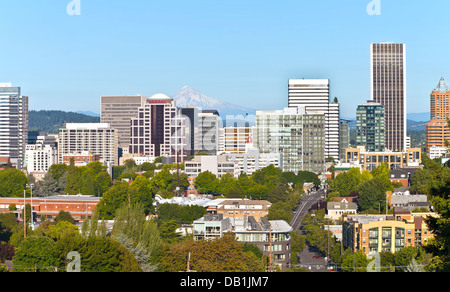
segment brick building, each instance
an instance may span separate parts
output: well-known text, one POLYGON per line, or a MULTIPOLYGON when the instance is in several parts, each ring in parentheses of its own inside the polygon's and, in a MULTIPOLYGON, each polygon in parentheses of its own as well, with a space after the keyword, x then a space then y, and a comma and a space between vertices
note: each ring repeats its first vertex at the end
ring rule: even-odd
POLYGON ((26 198, 0 198, 0 212, 5 213, 10 211, 10 205, 14 204, 16 208, 15 212, 18 220, 23 220, 22 215, 22 211, 24 204, 29 204, 33 206, 34 217, 36 221, 40 221, 43 215, 48 220, 54 220, 60 211, 64 211, 69 212, 76 221, 82 221, 91 217, 95 209, 101 198, 97 197, 79 195, 73 196, 61 195, 59 196, 40 197, 26 198))

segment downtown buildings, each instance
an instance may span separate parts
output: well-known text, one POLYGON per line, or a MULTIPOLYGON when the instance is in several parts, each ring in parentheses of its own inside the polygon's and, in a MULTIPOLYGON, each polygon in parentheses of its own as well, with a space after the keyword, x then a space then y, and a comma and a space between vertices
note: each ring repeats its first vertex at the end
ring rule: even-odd
POLYGON ((372 43, 370 47, 370 52, 371 100, 384 106, 385 116, 385 148, 392 151, 401 151, 406 149, 407 139, 406 100, 407 96, 406 91, 406 44, 382 43, 372 43))
POLYGON ((21 87, 13 87, 11 83, 0 83, 0 156, 9 160, 13 166, 21 170, 25 156, 25 150, 28 139, 28 97, 21 95, 21 87))
POLYGON ((330 103, 330 98, 329 94, 330 90, 330 83, 328 79, 290 79, 289 81, 288 100, 289 108, 305 107, 306 113, 320 113, 324 115, 324 118, 325 158, 332 158, 337 161, 339 158, 340 112, 340 106, 337 99, 330 103))

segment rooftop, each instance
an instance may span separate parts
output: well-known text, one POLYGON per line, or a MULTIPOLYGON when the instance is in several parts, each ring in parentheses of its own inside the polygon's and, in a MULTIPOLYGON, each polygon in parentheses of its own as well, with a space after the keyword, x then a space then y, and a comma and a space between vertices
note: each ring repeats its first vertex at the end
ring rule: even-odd
POLYGON ((445 93, 449 91, 450 91, 448 84, 446 82, 442 76, 439 82, 435 88, 434 87, 434 91, 439 91, 441 93, 445 93))

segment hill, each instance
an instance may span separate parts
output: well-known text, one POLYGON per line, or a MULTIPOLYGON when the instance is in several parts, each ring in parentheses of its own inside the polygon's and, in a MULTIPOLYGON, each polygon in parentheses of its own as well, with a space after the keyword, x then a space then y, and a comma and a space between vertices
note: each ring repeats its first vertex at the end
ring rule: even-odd
POLYGON ((31 110, 33 111, 29 111, 29 132, 34 131, 44 131, 50 134, 55 134, 59 133, 59 129, 64 126, 65 123, 100 123, 100 117, 95 117, 88 115, 79 113, 59 111, 57 110, 45 110, 35 111, 31 110))

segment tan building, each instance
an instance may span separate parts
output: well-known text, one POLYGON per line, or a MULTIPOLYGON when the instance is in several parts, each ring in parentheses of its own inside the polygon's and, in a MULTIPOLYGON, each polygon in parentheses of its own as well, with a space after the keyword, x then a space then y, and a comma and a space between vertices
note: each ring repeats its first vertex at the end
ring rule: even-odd
POLYGON ((131 135, 130 131, 131 119, 138 117, 138 108, 144 106, 147 97, 138 95, 136 96, 101 96, 101 123, 106 123, 110 124, 112 128, 117 129, 118 133, 118 146, 122 148, 128 148, 130 143, 131 135))
POLYGON ((353 251, 361 250, 368 254, 371 252, 379 252, 386 251, 394 253, 403 248, 411 246, 419 246, 426 245, 429 239, 435 237, 428 228, 424 219, 428 216, 438 216, 434 213, 411 213, 409 210, 401 208, 394 208, 394 215, 343 215, 343 245, 345 249, 350 247, 353 251))
POLYGON ((263 217, 265 217, 268 215, 269 209, 272 204, 268 201, 264 200, 241 200, 226 200, 218 204, 217 209, 217 214, 221 215, 225 218, 230 217, 236 220, 245 220, 250 216, 251 216, 258 220, 263 217))
POLYGON ((367 170, 371 171, 375 169, 379 166, 384 163, 388 164, 391 170, 400 168, 415 167, 419 167, 421 162, 421 148, 410 148, 401 152, 366 152, 363 146, 362 147, 346 149, 345 159, 345 163, 348 163, 354 167, 360 167, 362 171, 367 170))
POLYGON ((450 140, 450 130, 448 126, 447 120, 450 116, 450 104, 449 100, 450 96, 450 91, 449 87, 445 81, 443 77, 442 77, 437 85, 432 92, 430 96, 430 120, 427 124, 426 137, 426 145, 427 153, 429 153, 432 146, 443 147, 445 144, 445 140, 450 140))

